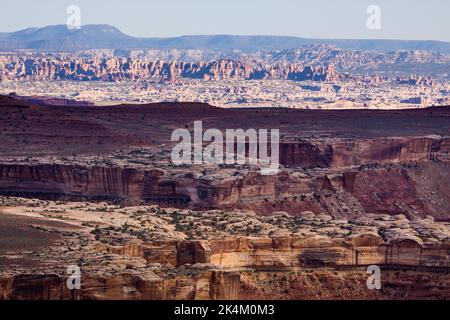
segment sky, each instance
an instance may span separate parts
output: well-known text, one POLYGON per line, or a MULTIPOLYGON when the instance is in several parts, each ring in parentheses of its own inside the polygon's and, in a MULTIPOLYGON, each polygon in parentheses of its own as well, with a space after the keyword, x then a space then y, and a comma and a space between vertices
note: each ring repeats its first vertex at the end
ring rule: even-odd
POLYGON ((81 24, 109 24, 132 36, 147 37, 166 37, 184 35, 226 34, 247 35, 286 35, 310 38, 432 40, 450 41, 450 0, 444 0, 222 0, 38 0, 2 0, 1 9, 0 32, 9 32, 31 27, 59 24, 65 24, 68 18, 67 9, 68 5, 78 5, 81 10, 81 24), (369 29, 366 24, 369 17, 366 10, 371 4, 380 7, 381 29, 369 29))

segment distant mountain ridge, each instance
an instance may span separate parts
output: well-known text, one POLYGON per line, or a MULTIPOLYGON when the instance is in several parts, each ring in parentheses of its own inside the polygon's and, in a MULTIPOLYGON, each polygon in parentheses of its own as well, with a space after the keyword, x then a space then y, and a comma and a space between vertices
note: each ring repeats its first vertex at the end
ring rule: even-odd
POLYGON ((70 30, 64 25, 56 25, 39 28, 31 28, 9 33, 0 33, 0 51, 30 49, 28 50, 57 51, 73 51, 91 49, 123 49, 144 48, 167 49, 191 49, 214 50, 232 50, 236 49, 246 52, 290 49, 306 45, 319 44, 334 45, 339 48, 351 50, 387 51, 406 50, 418 50, 435 51, 450 54, 450 43, 438 41, 392 40, 364 40, 310 39, 291 36, 247 36, 225 35, 210 35, 184 36, 168 38, 143 38, 133 37, 125 34, 115 27, 108 25, 86 25, 77 30, 70 30))

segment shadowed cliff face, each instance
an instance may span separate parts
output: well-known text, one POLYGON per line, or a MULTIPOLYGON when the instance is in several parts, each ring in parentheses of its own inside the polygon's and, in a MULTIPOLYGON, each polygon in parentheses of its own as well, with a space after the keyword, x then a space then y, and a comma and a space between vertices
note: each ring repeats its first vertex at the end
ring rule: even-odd
POLYGON ((220 109, 202 104, 160 104, 141 106, 91 107, 30 105, 28 101, 13 96, 2 98, 2 109, 0 127, 2 134, 0 173, 0 193, 45 199, 88 200, 104 200, 129 204, 145 202, 169 206, 198 208, 249 209, 263 215, 282 210, 295 215, 303 211, 326 212, 334 216, 356 216, 373 212, 396 214, 401 213, 411 218, 430 215, 443 220, 449 219, 448 190, 448 167, 450 140, 446 136, 450 127, 448 108, 389 112, 385 111, 306 111, 279 109, 254 109, 232 110, 220 109), (177 128, 192 129, 194 120, 204 120, 204 128, 216 128, 224 130, 231 124, 237 128, 279 128, 281 132, 280 161, 285 168, 276 176, 259 176, 256 169, 245 166, 218 167, 204 166, 175 167, 170 164, 171 132, 177 128))
POLYGON ((391 112, 383 111, 305 111, 278 109, 224 110, 201 104, 162 104, 143 106, 96 107, 90 106, 43 106, 24 101, 17 97, 1 97, 0 102, 0 194, 8 197, 0 197, 0 228, 6 235, 0 245, 0 299, 305 299, 338 298, 383 299, 449 298, 449 267, 450 173, 449 108, 391 112), (257 165, 173 165, 170 160, 172 130, 179 128, 192 129, 195 120, 204 120, 204 128, 279 128, 282 135, 280 150, 281 170, 277 175, 261 176, 257 165), (379 264, 383 271, 383 291, 369 291, 366 286, 366 265, 379 264), (83 281, 82 290, 68 291, 66 267, 73 264, 82 266, 83 281))
POLYGON ((197 276, 179 276, 170 280, 145 279, 141 277, 125 276, 90 278, 86 279, 86 290, 75 292, 67 291, 65 283, 67 279, 56 276, 34 276, 30 275, 18 276, 11 281, 7 279, 0 279, 0 287, 7 290, 0 293, 0 298, 18 300, 167 300, 275 300, 279 299, 288 300, 309 300, 332 299, 338 300, 363 299, 387 300, 448 299, 450 295, 448 288, 442 284, 448 282, 450 276, 444 271, 433 271, 409 270, 390 268, 383 270, 383 284, 387 288, 381 292, 374 290, 367 290, 365 283, 367 276, 365 268, 358 268, 351 270, 302 269, 302 271, 280 272, 269 271, 215 272, 204 272, 197 276), (123 287, 127 287, 129 292, 124 292, 123 287))
MULTIPOLYGON (((363 151, 353 154, 354 141, 347 150, 339 144, 335 147, 329 143, 326 148, 336 149, 325 161, 322 153, 300 152, 305 144, 295 144, 290 157, 294 166, 274 176, 261 176, 256 172, 246 169, 214 169, 208 174, 215 179, 206 179, 203 174, 198 175, 186 174, 183 169, 158 168, 158 164, 153 163, 137 168, 128 168, 121 166, 99 166, 60 164, 7 163, 0 165, 0 194, 58 200, 103 200, 125 204, 152 203, 169 206, 203 209, 219 208, 226 209, 243 208, 253 210, 259 214, 269 214, 275 211, 284 211, 295 215, 303 211, 326 212, 334 216, 353 216, 374 212, 394 214, 405 214, 411 218, 431 215, 440 220, 449 220, 449 197, 447 188, 450 178, 447 173, 449 164, 446 160, 447 139, 416 138, 408 139, 403 138, 400 142, 381 139, 376 146, 376 140, 360 142, 358 149, 363 151), (324 171, 295 169, 304 166, 309 168, 315 160, 324 171), (377 160, 369 160, 374 153, 377 160), (392 152, 386 151, 394 144, 392 152)), ((202 167, 193 166, 190 170, 202 172, 202 167)))
POLYGON ((220 299, 225 300, 233 300, 238 298, 239 280, 239 274, 235 272, 206 271, 193 275, 176 276, 172 279, 165 279, 128 274, 104 277, 100 276, 84 278, 85 289, 77 292, 68 290, 66 284, 67 278, 54 275, 25 275, 17 276, 12 279, 0 279, 0 298, 16 300, 200 300, 220 299), (129 288, 127 293, 123 288, 129 288))
POLYGON ((298 142, 282 142, 280 148, 280 163, 287 166, 306 168, 333 168, 337 169, 354 166, 374 164, 422 162, 431 161, 450 161, 450 139, 437 137, 404 137, 400 138, 394 137, 392 138, 354 139, 344 139, 327 141, 328 139, 305 140, 298 142))

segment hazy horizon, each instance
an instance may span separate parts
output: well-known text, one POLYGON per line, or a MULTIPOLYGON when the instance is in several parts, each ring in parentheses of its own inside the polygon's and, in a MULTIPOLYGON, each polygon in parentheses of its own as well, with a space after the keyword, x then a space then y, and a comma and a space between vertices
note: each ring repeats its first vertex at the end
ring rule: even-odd
MULTIPOLYGON (((125 32, 119 28, 113 25, 107 24, 97 24, 94 23, 90 24, 84 24, 80 27, 93 26, 98 26, 105 25, 113 27, 117 29, 125 35, 134 37, 139 38, 170 38, 198 36, 226 36, 249 37, 253 36, 258 37, 289 37, 316 40, 367 40, 406 41, 434 41, 441 42, 450 43, 450 40, 447 41, 443 40, 434 40, 416 39, 382 38, 333 38, 305 37, 298 35, 290 35, 262 34, 229 34, 225 33, 209 34, 182 34, 163 37, 165 36, 138 36, 131 34, 125 32)), ((65 24, 50 24, 52 25, 37 26, 33 26, 13 31, 11 32, 23 31, 29 29, 36 29, 55 26, 60 26, 65 24)), ((12 33, 8 32, 0 31, 0 33, 12 33)))
POLYGON ((12 32, 32 27, 65 24, 68 17, 66 10, 69 5, 78 5, 81 10, 81 25, 98 24, 107 24, 117 28, 127 35, 145 38, 156 37, 160 38, 195 35, 247 35, 290 36, 315 39, 348 39, 425 40, 450 41, 450 21, 446 18, 450 9, 450 2, 437 0, 421 1, 408 1, 404 0, 392 1, 382 0, 372 1, 362 0, 357 3, 352 0, 317 0, 313 2, 304 0, 295 1, 287 0, 249 0, 245 1, 231 0, 224 2, 201 0, 174 0, 149 2, 141 0, 131 0, 127 3, 116 0, 90 2, 86 0, 64 0, 60 1, 44 0, 37 2, 29 0, 19 0, 1 5, 4 12, 11 12, 0 21, 0 32, 12 32), (378 5, 381 10, 381 30, 369 30, 366 25, 368 15, 366 9, 371 5, 378 5))

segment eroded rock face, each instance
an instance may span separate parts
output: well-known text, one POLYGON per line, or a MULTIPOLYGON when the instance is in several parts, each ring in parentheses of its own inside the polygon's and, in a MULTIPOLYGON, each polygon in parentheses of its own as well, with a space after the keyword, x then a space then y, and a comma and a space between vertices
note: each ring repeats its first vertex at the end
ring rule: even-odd
POLYGON ((148 203, 187 208, 249 209, 263 215, 279 210, 294 214, 304 211, 325 212, 333 216, 355 216, 373 212, 378 213, 405 214, 410 218, 432 216, 441 220, 448 220, 450 207, 448 203, 449 197, 446 187, 450 181, 448 173, 449 162, 433 160, 416 161, 403 164, 365 164, 357 167, 313 169, 283 169, 279 174, 271 176, 261 176, 258 172, 245 169, 232 169, 222 170, 213 168, 205 175, 185 174, 182 170, 168 169, 125 168, 117 166, 108 167, 56 164, 0 164, 0 194, 7 195, 33 197, 45 199, 88 200, 118 202, 127 204, 148 203))
MULTIPOLYGON (((380 235, 372 233, 363 233, 345 239, 339 238, 334 240, 331 236, 317 235, 304 236, 306 235, 281 236, 270 238, 244 237, 232 237, 222 240, 196 241, 185 241, 160 244, 146 249, 146 255, 132 253, 125 251, 125 255, 130 255, 136 257, 145 257, 148 263, 170 263, 176 267, 200 263, 216 265, 222 268, 252 268, 258 270, 270 270, 274 268, 281 269, 285 268, 357 266, 374 265, 393 265, 437 267, 450 268, 449 244, 426 244, 419 238, 401 236, 386 243, 380 235), (154 254, 147 255, 150 252, 163 252, 167 255, 176 255, 177 261, 165 260, 154 254)), ((116 251, 106 245, 105 249, 111 252, 116 251)))
POLYGON ((247 80, 270 79, 285 79, 297 81, 338 81, 340 77, 333 65, 326 67, 316 67, 312 66, 304 67, 300 64, 271 64, 247 61, 247 62, 228 60, 207 61, 193 62, 157 61, 117 57, 92 59, 64 57, 59 59, 25 58, 14 59, 2 67, 0 81, 5 80, 98 80, 109 81, 132 80, 150 80, 164 82, 173 82, 183 78, 188 78, 210 80, 225 80, 234 79, 247 80))
POLYGON ((324 140, 310 141, 289 142, 281 143, 280 148, 280 162, 284 165, 306 168, 310 167, 333 168, 340 168, 366 164, 401 163, 432 161, 449 161, 450 139, 438 137, 409 137, 397 138, 360 139, 353 139, 329 141, 324 140))
POLYGON ((226 213, 218 211, 196 212, 188 210, 163 209, 155 206, 147 206, 123 208, 106 204, 66 203, 10 198, 2 198, 1 227, 9 226, 19 240, 15 246, 0 246, 0 299, 225 299, 282 298, 286 299, 355 298, 389 299, 402 298, 444 298, 449 296, 448 282, 450 275, 450 227, 448 223, 436 222, 429 218, 410 221, 403 215, 394 216, 373 214, 351 220, 334 219, 326 214, 316 215, 306 212, 296 217, 280 212, 264 218, 249 212, 226 213), (366 288, 366 267, 377 264, 382 270, 382 290, 374 292, 366 288), (81 273, 81 290, 69 290, 66 284, 69 275, 65 268, 79 265, 81 273), (31 252, 25 239, 34 242, 47 234, 53 234, 58 241, 41 243, 31 252), (35 233, 32 238, 26 236, 32 229, 35 233))
MULTIPOLYGON (((412 128, 425 134, 418 137, 408 135, 404 129, 390 131, 391 136, 361 133, 361 128, 373 117, 372 113, 354 114, 356 138, 348 138, 348 132, 319 138, 323 131, 339 122, 339 128, 354 124, 338 113, 325 113, 333 118, 322 123, 323 114, 277 110, 277 123, 287 123, 281 132, 294 134, 295 138, 283 140, 280 150, 283 167, 277 175, 261 176, 257 165, 197 165, 174 166, 170 161, 171 144, 165 145, 174 127, 189 127, 200 113, 210 127, 224 128, 228 121, 246 129, 251 121, 231 110, 217 110, 210 106, 195 104, 176 105, 173 119, 167 120, 167 104, 143 107, 97 107, 81 112, 78 107, 45 107, 32 105, 19 99, 7 98, 2 123, 5 140, 0 165, 0 193, 9 197, 0 197, 0 299, 163 299, 368 298, 448 298, 449 254, 450 173, 448 160, 449 138, 427 134, 444 134, 446 111, 433 111, 433 124, 439 124, 440 132, 433 131, 421 117, 429 113, 382 114, 373 120, 394 124, 403 123, 405 118, 414 117, 412 128), (368 291, 366 285, 366 265, 377 264, 384 270, 383 290, 379 292, 368 291), (80 265, 82 272, 82 289, 73 291, 66 288, 67 266, 80 265), (306 123, 313 134, 297 135, 306 123), (66 128, 65 135, 55 132, 66 128)), ((254 110, 255 127, 272 127, 274 120, 262 110, 254 110)), ((230 65, 225 64, 213 73, 232 76, 230 65)))
POLYGON ((67 277, 55 275, 21 275, 10 278, 1 278, 0 299, 25 300, 145 300, 208 300, 212 299, 233 300, 238 298, 239 280, 239 274, 235 272, 217 271, 204 271, 195 276, 190 275, 176 276, 171 279, 162 279, 153 274, 145 275, 122 274, 115 276, 90 276, 83 278, 83 289, 74 291, 67 288, 67 277))
POLYGON ((438 296, 447 299, 450 295, 448 287, 442 284, 448 280, 448 273, 415 271, 410 269, 406 272, 390 268, 382 268, 383 281, 382 290, 368 290, 366 285, 367 275, 365 268, 347 269, 348 270, 307 269, 289 273, 269 272, 248 272, 241 274, 241 299, 269 299, 316 300, 320 299, 335 300, 351 300, 355 298, 362 300, 377 300, 386 299, 390 300, 417 299, 437 299, 438 296))
POLYGON ((109 200, 115 200, 119 201, 127 199, 134 200, 154 200, 158 202, 177 203, 189 202, 188 196, 183 194, 177 194, 176 181, 164 179, 164 172, 160 170, 138 170, 130 168, 110 167, 91 167, 45 164, 36 166, 23 166, 19 165, 3 166, 0 171, 2 190, 7 193, 13 193, 32 196, 42 196, 55 199, 61 198, 109 200))

